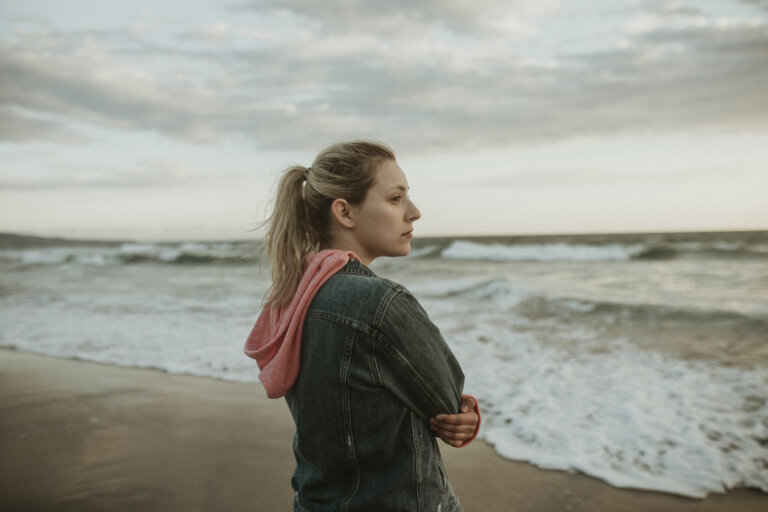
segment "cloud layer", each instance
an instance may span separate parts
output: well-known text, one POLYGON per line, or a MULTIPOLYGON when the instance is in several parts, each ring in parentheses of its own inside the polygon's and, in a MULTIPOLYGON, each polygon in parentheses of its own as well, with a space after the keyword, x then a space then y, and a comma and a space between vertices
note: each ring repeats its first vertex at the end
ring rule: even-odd
POLYGON ((414 151, 500 147, 555 142, 579 137, 676 132, 768 131, 768 29, 763 2, 732 2, 752 10, 727 16, 710 12, 693 2, 646 2, 613 9, 610 25, 590 36, 561 33, 553 41, 552 28, 567 27, 568 14, 555 1, 486 2, 482 9, 465 2, 366 2, 350 0, 309 2, 264 0, 234 4, 222 19, 205 24, 176 23, 162 26, 149 20, 129 20, 118 30, 56 28, 50 23, 16 23, 0 41, 0 139, 13 142, 48 140, 71 142, 87 137, 88 128, 150 132, 199 143, 244 139, 258 149, 297 149, 344 137, 378 137, 414 151))

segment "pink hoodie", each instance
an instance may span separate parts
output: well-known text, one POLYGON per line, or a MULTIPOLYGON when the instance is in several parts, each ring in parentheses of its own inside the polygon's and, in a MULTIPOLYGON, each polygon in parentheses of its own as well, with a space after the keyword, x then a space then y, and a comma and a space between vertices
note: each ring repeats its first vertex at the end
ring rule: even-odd
POLYGON ((259 377, 270 398, 278 398, 285 395, 295 383, 299 372, 302 331, 306 313, 313 298, 324 283, 348 263, 350 258, 360 260, 353 252, 334 250, 325 250, 308 255, 305 261, 303 275, 296 292, 289 304, 276 310, 266 306, 262 311, 246 342, 244 349, 245 354, 256 360, 261 371, 259 377))

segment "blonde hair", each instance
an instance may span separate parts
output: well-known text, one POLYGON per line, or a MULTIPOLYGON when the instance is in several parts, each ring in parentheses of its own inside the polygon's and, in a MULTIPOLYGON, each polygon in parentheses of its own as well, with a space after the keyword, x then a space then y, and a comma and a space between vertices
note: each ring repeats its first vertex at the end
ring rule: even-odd
POLYGON ((266 293, 265 302, 270 307, 286 305, 294 295, 301 277, 306 256, 328 242, 332 202, 341 197, 351 204, 361 204, 376 178, 376 171, 383 161, 396 159, 393 150, 382 143, 366 141, 353 141, 334 144, 320 152, 310 167, 294 166, 285 170, 279 181, 271 216, 263 223, 267 228, 263 243, 262 262, 268 262, 273 283, 266 293))

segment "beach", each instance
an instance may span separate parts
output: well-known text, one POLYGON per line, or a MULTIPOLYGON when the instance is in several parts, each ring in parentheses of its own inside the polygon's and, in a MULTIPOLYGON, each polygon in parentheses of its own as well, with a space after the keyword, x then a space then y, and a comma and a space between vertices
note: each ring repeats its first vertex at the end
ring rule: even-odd
MULTIPOLYGON (((0 350, 0 509, 12 511, 180 510, 265 511, 291 510, 292 494, 290 479, 294 464, 291 446, 293 426, 284 400, 268 400, 259 384, 226 382, 208 378, 168 374, 157 370, 120 367, 0 350)), ((737 510, 741 512, 762 511, 768 507, 768 495, 755 490, 740 488, 701 500, 654 492, 619 489, 585 475, 539 469, 529 464, 502 459, 485 443, 477 440, 466 449, 441 448, 453 486, 467 511, 685 511, 708 512, 737 510)))

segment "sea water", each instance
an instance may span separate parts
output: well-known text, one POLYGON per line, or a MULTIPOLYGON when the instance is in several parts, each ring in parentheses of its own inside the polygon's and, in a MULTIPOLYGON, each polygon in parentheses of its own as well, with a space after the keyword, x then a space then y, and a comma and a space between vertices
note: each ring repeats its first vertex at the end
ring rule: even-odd
MULTIPOLYGON (((697 497, 745 485, 768 492, 768 232, 417 239, 410 257, 378 260, 371 266, 378 274, 404 284, 418 297, 461 362, 466 375, 465 391, 478 396, 483 414, 482 437, 503 456, 547 468, 583 472, 620 487, 650 489, 697 497)), ((268 284, 268 273, 257 269, 258 244, 233 242, 135 243, 73 243, 0 237, 0 346, 55 356, 245 382, 257 382, 257 366, 241 352, 268 284)))

